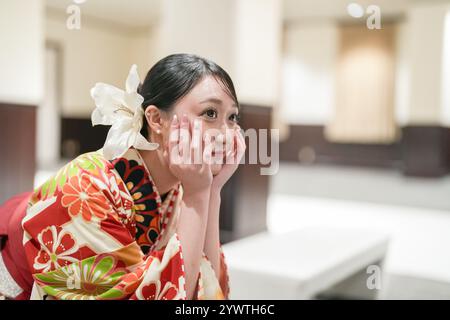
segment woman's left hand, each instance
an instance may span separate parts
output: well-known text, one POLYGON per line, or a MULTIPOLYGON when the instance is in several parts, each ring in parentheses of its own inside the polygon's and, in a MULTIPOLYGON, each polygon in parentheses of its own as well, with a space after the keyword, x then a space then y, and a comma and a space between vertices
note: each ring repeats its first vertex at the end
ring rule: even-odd
POLYGON ((221 189, 234 173, 239 165, 240 162, 245 153, 246 148, 245 139, 241 133, 239 125, 233 132, 232 141, 231 147, 225 159, 221 169, 218 174, 213 177, 213 181, 211 187, 211 192, 216 194, 220 194, 221 189))

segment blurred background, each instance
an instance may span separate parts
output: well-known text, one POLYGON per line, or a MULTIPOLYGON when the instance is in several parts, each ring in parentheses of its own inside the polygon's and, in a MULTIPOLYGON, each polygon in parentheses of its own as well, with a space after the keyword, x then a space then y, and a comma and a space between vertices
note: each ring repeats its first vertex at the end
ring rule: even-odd
POLYGON ((235 84, 241 105, 243 128, 279 129, 279 172, 270 176, 260 175, 260 165, 243 165, 223 190, 221 214, 221 237, 230 264, 231 298, 321 298, 450 299, 450 70, 450 1, 413 0, 130 0, 0 0, 0 203, 16 193, 37 187, 64 164, 79 154, 101 148, 109 127, 91 127, 90 115, 94 107, 89 91, 97 81, 122 87, 131 64, 136 63, 142 80, 151 66, 166 55, 178 52, 195 53, 213 60, 229 72, 235 84))

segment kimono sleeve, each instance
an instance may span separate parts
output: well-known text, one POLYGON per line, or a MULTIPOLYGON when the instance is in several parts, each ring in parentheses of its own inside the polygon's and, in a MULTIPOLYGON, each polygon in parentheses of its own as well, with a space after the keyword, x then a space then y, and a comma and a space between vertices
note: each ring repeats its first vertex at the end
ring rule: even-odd
POLYGON ((144 255, 130 230, 133 224, 131 213, 126 204, 130 201, 120 180, 113 171, 105 167, 97 168, 88 166, 89 170, 79 170, 67 177, 62 184, 59 180, 50 194, 42 195, 42 190, 37 189, 22 224, 24 231, 24 247, 34 282, 31 299, 94 300, 112 299, 163 300, 186 299, 184 262, 178 234, 174 233, 164 247, 144 255))
POLYGON ((219 283, 222 290, 222 292, 226 300, 229 300, 230 291, 229 278, 228 267, 223 250, 222 245, 223 244, 219 243, 220 261, 220 270, 219 283))

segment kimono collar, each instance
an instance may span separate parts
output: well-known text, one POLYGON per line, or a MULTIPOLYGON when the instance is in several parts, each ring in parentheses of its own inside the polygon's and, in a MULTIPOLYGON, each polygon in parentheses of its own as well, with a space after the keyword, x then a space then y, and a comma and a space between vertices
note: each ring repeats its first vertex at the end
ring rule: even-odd
POLYGON ((177 196, 179 191, 180 185, 168 192, 167 196, 163 202, 148 168, 146 166, 143 159, 135 148, 131 147, 121 156, 110 161, 124 182, 133 200, 133 208, 136 225, 136 233, 135 237, 143 252, 146 253, 153 248, 163 231, 167 222, 165 218, 169 215, 174 200, 177 196))

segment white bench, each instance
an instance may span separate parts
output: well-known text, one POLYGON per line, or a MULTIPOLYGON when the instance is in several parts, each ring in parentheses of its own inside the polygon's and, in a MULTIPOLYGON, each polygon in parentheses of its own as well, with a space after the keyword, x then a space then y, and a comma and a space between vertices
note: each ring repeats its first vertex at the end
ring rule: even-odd
POLYGON ((310 227, 281 234, 276 234, 265 232, 224 244, 223 249, 229 267, 230 287, 230 299, 248 299, 252 300, 269 299, 315 299, 319 294, 328 290, 329 294, 365 299, 377 297, 378 289, 368 289, 366 284, 367 278, 372 275, 365 272, 369 265, 378 265, 382 271, 382 265, 388 246, 388 235, 368 230, 354 229, 310 227))

